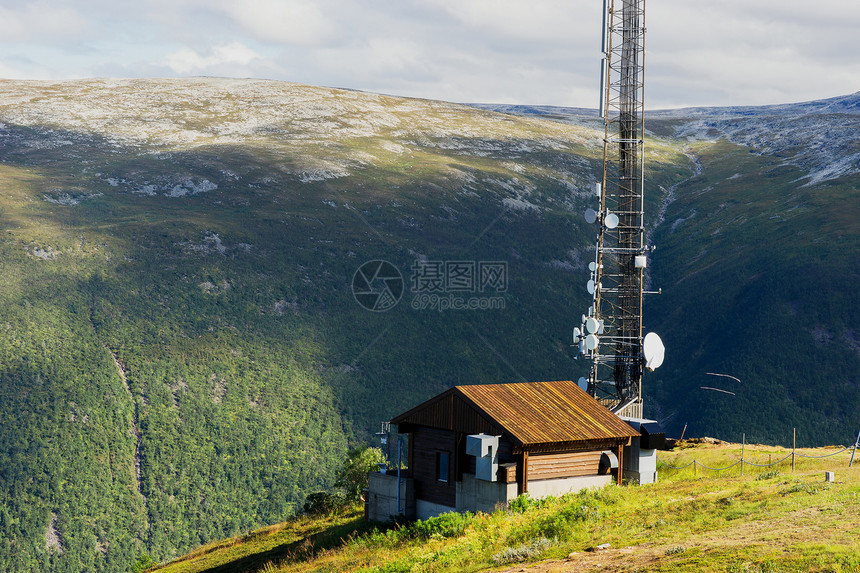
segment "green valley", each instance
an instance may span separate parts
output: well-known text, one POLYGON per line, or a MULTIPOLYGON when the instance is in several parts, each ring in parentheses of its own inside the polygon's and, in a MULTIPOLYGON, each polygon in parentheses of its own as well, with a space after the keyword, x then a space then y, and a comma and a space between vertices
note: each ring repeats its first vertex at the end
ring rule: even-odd
MULTIPOLYGON (((590 116, 509 113, 445 103, 275 82, 208 79, 182 80, 94 80, 56 83, 0 81, 0 540, 0 567, 7 571, 124 571, 144 552, 162 563, 210 540, 241 534, 290 517, 312 491, 329 488, 348 448, 369 443, 380 422, 455 384, 575 379, 587 369, 570 348, 571 329, 591 300, 584 287, 595 234, 582 217, 601 167, 602 135, 590 116), (386 260, 402 274, 403 298, 385 313, 366 310, 353 295, 354 274, 366 261, 386 260), (505 281, 426 293, 417 282, 425 264, 502 262, 505 281), (479 308, 441 310, 440 299, 453 296, 479 308)), ((859 428, 860 320, 856 306, 859 201, 857 143, 811 151, 803 132, 766 149, 742 138, 746 130, 678 112, 654 118, 647 147, 647 219, 654 225, 651 287, 664 292, 646 299, 646 325, 663 336, 668 350, 664 367, 645 378, 646 411, 677 435, 686 423, 690 433, 784 443, 795 425, 802 445, 852 442, 859 428), (699 390, 711 382, 705 372, 728 372, 744 380, 734 401, 699 390)), ((830 111, 810 125, 824 131, 857 124, 856 110, 830 111)))

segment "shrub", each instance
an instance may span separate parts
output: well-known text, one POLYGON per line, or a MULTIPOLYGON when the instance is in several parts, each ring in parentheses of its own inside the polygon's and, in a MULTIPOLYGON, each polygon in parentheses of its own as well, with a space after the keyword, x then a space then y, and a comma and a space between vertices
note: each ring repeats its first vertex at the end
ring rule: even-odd
POLYGON ((416 522, 400 531, 404 537, 416 539, 428 539, 435 536, 447 538, 461 536, 472 519, 472 514, 468 512, 464 513, 448 512, 436 517, 432 517, 426 520, 416 522))
POLYGON ((147 571, 153 567, 157 565, 148 554, 144 553, 138 557, 136 562, 132 565, 130 569, 131 573, 143 573, 147 571))
POLYGON ((362 491, 368 487, 370 473, 378 470, 380 464, 385 463, 385 458, 381 449, 377 448, 364 447, 350 451, 340 470, 337 472, 335 486, 343 489, 348 500, 357 501, 360 497, 362 491))
POLYGON ((343 508, 350 502, 344 494, 319 491, 308 495, 302 509, 303 513, 310 515, 319 515, 328 514, 343 508))
POLYGON ((534 499, 530 497, 528 493, 520 495, 509 503, 509 510, 515 513, 523 513, 531 509, 537 509, 545 507, 558 499, 554 496, 550 495, 539 499, 534 499))
POLYGON ((758 480, 765 480, 774 478, 780 475, 779 470, 774 469, 760 474, 755 478, 758 480))
POLYGON ((492 560, 496 565, 500 565, 514 563, 518 563, 539 557, 544 550, 553 544, 549 539, 541 537, 528 544, 521 545, 515 548, 509 547, 499 553, 492 556, 492 560))
POLYGON ((509 505, 510 511, 517 513, 523 513, 529 509, 534 503, 534 502, 527 493, 520 495, 511 501, 509 505))

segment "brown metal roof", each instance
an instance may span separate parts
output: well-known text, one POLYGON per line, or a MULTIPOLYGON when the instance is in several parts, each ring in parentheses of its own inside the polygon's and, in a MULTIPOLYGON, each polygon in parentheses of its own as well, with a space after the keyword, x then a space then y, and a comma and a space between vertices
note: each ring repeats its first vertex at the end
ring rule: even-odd
POLYGON ((398 424, 406 423, 469 432, 485 431, 495 428, 501 429, 522 446, 564 442, 568 443, 638 436, 638 432, 599 403, 572 381, 519 383, 457 386, 391 420, 398 424), (471 417, 460 418, 470 410, 479 415, 481 429, 471 417))

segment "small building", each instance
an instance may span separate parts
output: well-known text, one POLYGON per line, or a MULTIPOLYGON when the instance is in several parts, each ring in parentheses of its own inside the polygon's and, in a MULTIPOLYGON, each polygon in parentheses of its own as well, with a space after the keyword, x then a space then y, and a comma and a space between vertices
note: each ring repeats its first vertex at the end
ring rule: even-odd
POLYGON ((423 519, 449 511, 492 511, 524 493, 536 498, 622 481, 624 447, 641 434, 611 412, 571 381, 456 386, 392 419, 401 434, 408 434, 408 469, 400 475, 372 474, 367 498, 369 519, 383 521, 398 513, 410 518, 423 519))

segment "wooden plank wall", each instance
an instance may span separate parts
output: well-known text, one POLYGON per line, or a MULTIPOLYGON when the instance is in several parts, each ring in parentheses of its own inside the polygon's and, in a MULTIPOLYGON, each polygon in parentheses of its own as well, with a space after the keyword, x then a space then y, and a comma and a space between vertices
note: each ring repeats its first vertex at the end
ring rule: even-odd
POLYGON ((547 454, 532 453, 528 459, 528 480, 550 479, 594 475, 598 475, 600 466, 601 451, 581 451, 574 452, 547 454))
POLYGON ((452 507, 456 505, 457 451, 454 432, 450 431, 427 428, 417 428, 412 434, 411 445, 413 449, 411 453, 412 475, 414 482, 416 499, 419 499, 452 507), (436 452, 444 452, 449 454, 449 471, 448 482, 441 482, 436 480, 436 452))

